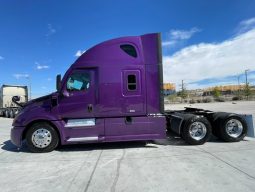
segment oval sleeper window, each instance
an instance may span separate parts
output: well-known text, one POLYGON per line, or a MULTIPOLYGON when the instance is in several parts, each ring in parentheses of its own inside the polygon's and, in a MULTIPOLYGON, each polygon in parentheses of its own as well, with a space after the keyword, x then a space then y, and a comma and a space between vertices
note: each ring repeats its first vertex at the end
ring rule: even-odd
POLYGON ((124 45, 120 45, 120 48, 129 55, 136 58, 137 57, 137 53, 136 50, 134 46, 129 44, 122 44, 124 45))

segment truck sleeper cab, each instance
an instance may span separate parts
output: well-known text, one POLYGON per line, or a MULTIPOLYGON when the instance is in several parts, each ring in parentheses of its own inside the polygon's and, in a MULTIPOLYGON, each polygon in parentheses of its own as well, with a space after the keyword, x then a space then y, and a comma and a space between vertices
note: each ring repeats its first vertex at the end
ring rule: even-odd
MULTIPOLYGON (((111 142, 122 141, 144 140, 165 139, 167 129, 179 134, 190 144, 202 144, 210 138, 212 130, 219 125, 216 123, 216 119, 221 119, 223 115, 217 118, 215 117, 213 112, 190 110, 176 112, 170 111, 164 111, 163 95, 162 86, 163 88, 161 41, 160 34, 155 33, 140 36, 124 37, 107 41, 99 44, 86 51, 72 64, 63 77, 57 76, 57 91, 49 95, 29 101, 23 108, 14 120, 11 132, 11 142, 20 148, 24 139, 29 149, 33 152, 48 152, 53 150, 60 144, 62 145, 80 143, 111 142)), ((237 116, 233 116, 235 120, 229 123, 228 129, 238 133, 235 140, 237 141, 242 139, 246 133, 245 122, 237 116)), ((222 136, 222 131, 217 131, 218 135, 222 136)), ((223 139, 228 140, 225 136, 223 139)))
POLYGON ((162 139, 166 137, 165 118, 163 115, 163 99, 161 102, 161 78, 162 70, 161 47, 160 34, 149 34, 147 35, 132 37, 126 37, 110 40, 97 45, 88 50, 73 63, 64 76, 61 81, 58 81, 58 91, 47 96, 30 101, 26 105, 14 120, 11 137, 14 144, 20 146, 23 139, 27 140, 27 144, 32 151, 50 151, 60 144, 64 145, 68 144, 94 142, 106 142, 121 141, 162 139))

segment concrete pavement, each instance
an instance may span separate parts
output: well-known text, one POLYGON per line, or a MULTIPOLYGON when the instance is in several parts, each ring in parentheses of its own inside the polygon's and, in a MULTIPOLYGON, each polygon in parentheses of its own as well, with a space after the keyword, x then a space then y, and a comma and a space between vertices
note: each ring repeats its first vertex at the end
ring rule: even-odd
POLYGON ((235 192, 254 191, 255 187, 255 141, 252 139, 245 139, 244 141, 236 143, 225 143, 215 139, 201 146, 190 146, 185 144, 181 139, 170 136, 167 140, 157 141, 153 143, 133 142, 64 146, 50 153, 38 154, 30 153, 25 146, 19 150, 9 142, 9 135, 11 124, 11 119, 0 118, 0 192, 11 192, 15 191, 24 192, 36 191, 39 192, 50 191, 59 192, 68 192, 73 191, 77 192, 92 191, 104 192, 125 191, 130 192, 167 191, 181 191, 212 192, 230 191, 235 192))

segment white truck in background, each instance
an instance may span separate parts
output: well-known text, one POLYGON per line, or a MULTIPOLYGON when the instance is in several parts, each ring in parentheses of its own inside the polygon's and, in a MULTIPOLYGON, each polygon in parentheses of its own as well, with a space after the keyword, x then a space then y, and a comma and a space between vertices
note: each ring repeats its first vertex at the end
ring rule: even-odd
POLYGON ((14 118, 19 111, 20 110, 20 106, 19 106, 12 101, 12 97, 15 96, 19 96, 20 98, 20 102, 22 103, 26 103, 28 100, 28 88, 27 86, 13 85, 9 85, 3 84, 0 89, 0 116, 1 116, 9 118, 14 118))

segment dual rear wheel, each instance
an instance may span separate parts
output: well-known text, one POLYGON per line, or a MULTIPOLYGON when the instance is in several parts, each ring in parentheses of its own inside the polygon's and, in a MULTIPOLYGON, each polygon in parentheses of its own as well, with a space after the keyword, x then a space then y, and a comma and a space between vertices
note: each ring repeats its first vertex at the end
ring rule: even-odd
POLYGON ((209 140, 211 136, 212 130, 211 124, 210 123, 205 117, 201 116, 194 116, 196 115, 189 117, 184 123, 181 134, 182 138, 189 144, 194 145, 199 145, 203 144, 209 140))
POLYGON ((227 142, 237 142, 241 140, 246 136, 248 128, 248 126, 246 122, 243 117, 240 116, 235 114, 223 113, 216 113, 213 117, 213 125, 214 129, 213 130, 213 134, 220 139, 227 142))
POLYGON ((210 139, 212 133, 217 137, 222 140, 228 142, 237 142, 241 140, 246 136, 247 132, 247 126, 248 128, 246 121, 240 116, 235 114, 223 113, 215 113, 214 115, 213 113, 213 118, 209 120, 203 116, 199 116, 193 115, 194 116, 189 116, 185 120, 182 129, 181 135, 184 140, 188 143, 192 145, 199 145, 203 144, 210 139))

